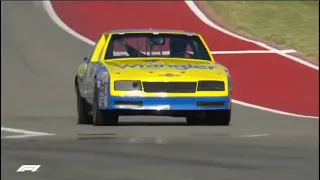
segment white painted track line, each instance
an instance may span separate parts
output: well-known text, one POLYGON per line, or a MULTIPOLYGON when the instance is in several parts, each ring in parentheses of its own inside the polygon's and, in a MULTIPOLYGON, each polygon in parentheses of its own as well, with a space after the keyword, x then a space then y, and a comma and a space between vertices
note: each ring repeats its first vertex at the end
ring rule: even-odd
POLYGON ((277 53, 281 52, 282 53, 292 53, 296 52, 296 51, 292 49, 289 49, 285 50, 275 50, 277 51, 273 50, 247 50, 231 51, 213 51, 210 53, 215 54, 217 55, 218 54, 262 54, 277 53))
POLYGON ((185 2, 186 4, 195 15, 203 22, 213 28, 228 35, 241 40, 245 41, 250 42, 266 49, 275 51, 278 54, 282 56, 287 58, 287 59, 295 61, 301 64, 317 70, 319 70, 319 68, 318 66, 308 62, 304 60, 299 58, 282 52, 275 48, 261 42, 252 40, 236 34, 229 31, 219 26, 210 20, 196 5, 193 1, 188 1, 186 0, 185 2))
POLYGON ((258 109, 264 111, 266 111, 278 114, 284 115, 297 117, 304 118, 319 119, 319 117, 314 116, 310 116, 302 115, 291 113, 286 112, 277 110, 264 107, 260 106, 247 103, 233 99, 232 98, 232 103, 233 103, 245 106, 252 108, 258 109))
POLYGON ((248 138, 261 137, 269 136, 269 134, 252 134, 248 135, 242 135, 238 137, 248 138))
MULTIPOLYGON (((297 61, 301 64, 318 70, 318 66, 312 64, 296 57, 290 55, 284 54, 288 52, 280 52, 282 51, 275 48, 274 48, 263 43, 247 39, 243 37, 239 36, 220 27, 208 19, 192 1, 184 1, 187 5, 197 17, 205 23, 213 28, 218 30, 224 33, 239 39, 253 43, 265 48, 270 51, 272 51, 291 60, 297 61)), ((44 8, 48 14, 49 16, 58 26, 71 35, 79 39, 88 44, 92 45, 96 44, 93 41, 79 34, 66 25, 58 16, 55 12, 50 1, 46 0, 48 1, 42 1, 44 8)), ((257 109, 278 114, 291 116, 305 118, 319 119, 319 117, 313 116, 308 116, 290 113, 259 106, 257 105, 251 104, 233 99, 232 102, 236 104, 242 105, 248 107, 257 109)))
MULTIPOLYGON (((71 35, 79 39, 84 42, 93 46, 95 45, 95 42, 83 36, 72 29, 63 22, 58 16, 55 12, 50 1, 43 1, 44 8, 48 13, 51 19, 61 28, 67 32, 71 35)), ((278 52, 285 53, 292 53, 296 52, 296 51, 292 49, 287 49, 289 50, 249 50, 229 51, 212 51, 212 54, 246 54, 265 53, 280 53, 278 52)))
MULTIPOLYGON (((230 51, 212 51, 211 53, 216 55, 218 54, 222 55, 239 54, 261 54, 278 53, 280 51, 284 53, 292 53, 297 51, 290 49, 286 50, 281 50, 277 51, 267 50, 248 50, 230 51)), ((169 55, 169 51, 162 51, 161 54, 158 50, 157 52, 153 51, 152 50, 152 54, 155 55, 161 55, 159 54, 165 55, 169 55)), ((121 54, 128 57, 128 53, 123 51, 113 51, 113 53, 118 55, 119 57, 121 54)), ((142 51, 141 52, 145 54, 149 54, 149 53, 142 51)), ((191 53, 193 52, 188 52, 191 53)))
POLYGON ((21 129, 9 128, 5 127, 1 127, 1 131, 5 131, 13 133, 19 133, 31 135, 51 135, 48 133, 40 132, 25 130, 21 129))
POLYGON ((46 136, 50 136, 48 135, 12 135, 8 136, 3 136, 0 138, 5 139, 17 139, 28 138, 33 137, 46 136))
POLYGON ((49 16, 53 21, 57 25, 62 29, 71 35, 84 42, 90 45, 94 46, 96 44, 93 41, 79 34, 64 23, 58 16, 55 12, 50 1, 46 0, 47 1, 42 1, 43 5, 43 6, 45 10, 48 14, 49 16))
POLYGON ((39 136, 47 136, 56 135, 54 134, 42 132, 32 131, 21 129, 11 128, 5 127, 1 127, 1 131, 3 131, 13 133, 18 133, 23 135, 17 135, 3 136, 0 138, 23 138, 39 136))

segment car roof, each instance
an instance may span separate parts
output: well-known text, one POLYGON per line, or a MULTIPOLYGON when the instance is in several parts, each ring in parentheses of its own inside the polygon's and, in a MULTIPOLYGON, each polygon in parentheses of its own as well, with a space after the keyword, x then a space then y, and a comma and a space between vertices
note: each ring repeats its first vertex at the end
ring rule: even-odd
POLYGON ((184 31, 182 30, 178 30, 162 29, 124 29, 120 30, 112 30, 104 33, 110 33, 114 34, 121 33, 174 33, 183 34, 194 35, 198 35, 197 33, 184 31))

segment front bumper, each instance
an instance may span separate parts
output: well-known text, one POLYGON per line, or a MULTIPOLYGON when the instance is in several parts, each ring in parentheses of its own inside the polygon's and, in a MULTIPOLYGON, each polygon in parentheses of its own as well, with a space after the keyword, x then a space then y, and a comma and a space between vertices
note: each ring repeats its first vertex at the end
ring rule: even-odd
POLYGON ((100 109, 119 110, 229 110, 231 107, 231 97, 228 96, 224 97, 127 97, 109 96, 100 100, 100 109))

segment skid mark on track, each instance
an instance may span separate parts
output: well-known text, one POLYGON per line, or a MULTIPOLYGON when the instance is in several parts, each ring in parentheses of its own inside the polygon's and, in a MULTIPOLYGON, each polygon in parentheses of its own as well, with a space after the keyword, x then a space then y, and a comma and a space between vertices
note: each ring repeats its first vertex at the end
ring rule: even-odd
POLYGON ((242 135, 238 137, 248 138, 261 137, 269 136, 269 134, 251 134, 247 135, 242 135))
POLYGON ((202 141, 213 141, 219 139, 238 139, 257 138, 255 139, 271 137, 271 135, 266 133, 254 133, 250 134, 250 133, 246 134, 236 133, 235 134, 231 133, 194 133, 190 134, 190 133, 170 135, 151 134, 147 134, 144 136, 138 136, 137 134, 133 135, 127 135, 115 133, 99 133, 95 134, 87 133, 89 134, 83 133, 77 135, 77 140, 100 140, 105 141, 103 140, 132 144, 156 144, 161 145, 170 144, 181 143, 192 140, 197 142, 202 141))
POLYGON ((19 135, 15 135, 3 136, 0 138, 5 139, 16 139, 25 138, 41 136, 51 136, 56 134, 42 132, 32 131, 22 129, 18 129, 5 127, 1 127, 1 131, 3 131, 7 132, 21 134, 19 135))

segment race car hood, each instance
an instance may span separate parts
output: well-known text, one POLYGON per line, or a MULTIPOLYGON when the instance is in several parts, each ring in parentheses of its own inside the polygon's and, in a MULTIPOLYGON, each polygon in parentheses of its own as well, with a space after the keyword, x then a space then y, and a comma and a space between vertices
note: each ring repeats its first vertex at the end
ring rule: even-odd
POLYGON ((221 79, 226 78, 227 74, 223 66, 217 63, 211 61, 199 60, 174 59, 170 58, 166 59, 163 58, 159 59, 155 59, 151 60, 149 59, 145 60, 141 59, 113 60, 108 60, 103 63, 107 68, 111 76, 116 79, 149 79, 170 78, 170 80, 175 79, 186 79, 190 78, 195 79, 207 78, 212 79, 221 79))

